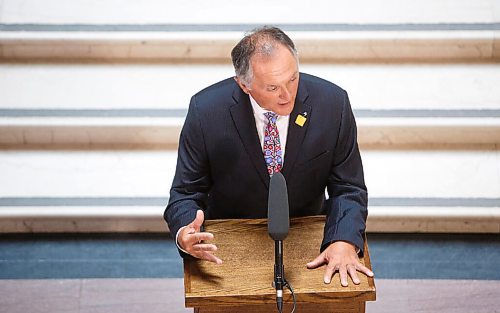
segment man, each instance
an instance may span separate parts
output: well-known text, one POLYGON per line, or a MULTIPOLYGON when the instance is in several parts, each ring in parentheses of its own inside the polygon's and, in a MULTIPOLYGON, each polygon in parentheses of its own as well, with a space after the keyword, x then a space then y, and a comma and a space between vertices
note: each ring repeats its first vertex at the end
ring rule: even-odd
POLYGON ((346 92, 336 85, 316 77, 299 72, 297 51, 291 39, 280 29, 273 27, 262 27, 248 34, 234 48, 231 54, 236 76, 212 85, 193 96, 180 138, 177 166, 168 204, 164 216, 181 252, 210 262, 223 263, 215 254, 217 247, 205 241, 213 239, 213 235, 202 231, 203 219, 236 218, 263 218, 267 216, 267 203, 270 175, 280 170, 288 182, 290 217, 327 214, 324 237, 319 256, 307 264, 307 268, 316 268, 327 263, 323 282, 330 283, 333 274, 338 270, 342 286, 348 286, 348 274, 356 285, 360 282, 357 271, 373 276, 372 272, 359 262, 358 253, 363 253, 363 237, 367 212, 367 194, 357 142, 357 134, 355 122, 346 92), (325 201, 325 188, 330 198, 325 201))

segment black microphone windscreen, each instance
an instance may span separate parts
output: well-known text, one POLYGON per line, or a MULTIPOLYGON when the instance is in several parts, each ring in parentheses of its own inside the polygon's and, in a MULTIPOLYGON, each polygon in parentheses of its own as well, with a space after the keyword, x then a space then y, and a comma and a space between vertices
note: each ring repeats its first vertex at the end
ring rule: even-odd
POLYGON ((289 209, 287 188, 284 176, 279 172, 272 174, 270 181, 268 204, 268 233, 273 240, 284 240, 288 233, 289 229, 289 209))

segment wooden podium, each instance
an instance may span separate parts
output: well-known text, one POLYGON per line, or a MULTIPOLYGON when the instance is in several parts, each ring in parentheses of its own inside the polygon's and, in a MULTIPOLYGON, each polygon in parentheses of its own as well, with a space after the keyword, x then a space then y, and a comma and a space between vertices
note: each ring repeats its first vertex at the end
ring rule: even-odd
MULTIPOLYGON (((192 259, 184 259, 185 306, 194 308, 194 313, 223 312, 253 313, 262 312, 278 312, 276 306, 275 291, 271 284, 274 278, 274 242, 267 234, 267 219, 221 220, 206 221, 205 226, 206 230, 214 234, 214 242, 218 248, 216 255, 222 259, 224 263, 219 265, 209 262, 192 259)), ((375 301, 376 295, 374 280, 359 272, 361 283, 356 286, 349 277, 349 287, 342 287, 337 272, 329 285, 323 282, 324 266, 313 270, 306 269, 306 263, 317 257, 322 240, 325 216, 315 216, 291 219, 289 235, 284 242, 284 255, 285 277, 292 286, 297 298, 297 313, 350 312, 365 312, 365 301, 375 301)), ((284 293, 284 313, 291 312, 292 300, 291 293, 287 289, 284 293)), ((368 248, 365 241, 365 254, 362 262, 371 269, 368 248)))

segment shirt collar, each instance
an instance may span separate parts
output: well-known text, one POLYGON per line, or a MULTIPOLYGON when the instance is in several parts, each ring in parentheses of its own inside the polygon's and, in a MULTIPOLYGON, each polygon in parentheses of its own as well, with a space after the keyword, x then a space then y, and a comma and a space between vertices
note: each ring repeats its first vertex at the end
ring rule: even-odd
POLYGON ((253 97, 249 94, 250 100, 254 114, 256 115, 263 116, 265 113, 270 112, 270 111, 263 108, 259 105, 253 97))

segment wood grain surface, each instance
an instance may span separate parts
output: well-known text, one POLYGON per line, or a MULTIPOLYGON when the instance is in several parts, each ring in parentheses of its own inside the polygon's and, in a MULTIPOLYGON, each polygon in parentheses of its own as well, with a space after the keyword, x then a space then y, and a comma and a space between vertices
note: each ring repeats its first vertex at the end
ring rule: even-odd
MULTIPOLYGON (((275 308, 275 291, 272 286, 274 266, 274 242, 267 234, 267 219, 256 219, 242 220, 218 220, 206 221, 205 226, 206 230, 214 234, 214 242, 218 248, 217 254, 225 263, 219 265, 190 258, 184 260, 185 306, 190 307, 257 305, 268 304, 275 308)), ((325 216, 315 216, 291 219, 289 236, 284 240, 284 254, 285 276, 294 289, 298 303, 302 305, 328 303, 339 307, 350 303, 352 307, 359 307, 358 303, 375 300, 376 291, 373 279, 359 273, 361 283, 357 286, 349 278, 349 287, 342 287, 337 272, 329 285, 323 282, 324 266, 313 270, 306 269, 306 263, 317 257, 322 240, 325 216)), ((365 241, 365 254, 361 261, 371 270, 368 248, 365 241)), ((284 302, 289 303, 293 302, 289 290, 284 293, 284 302)))

